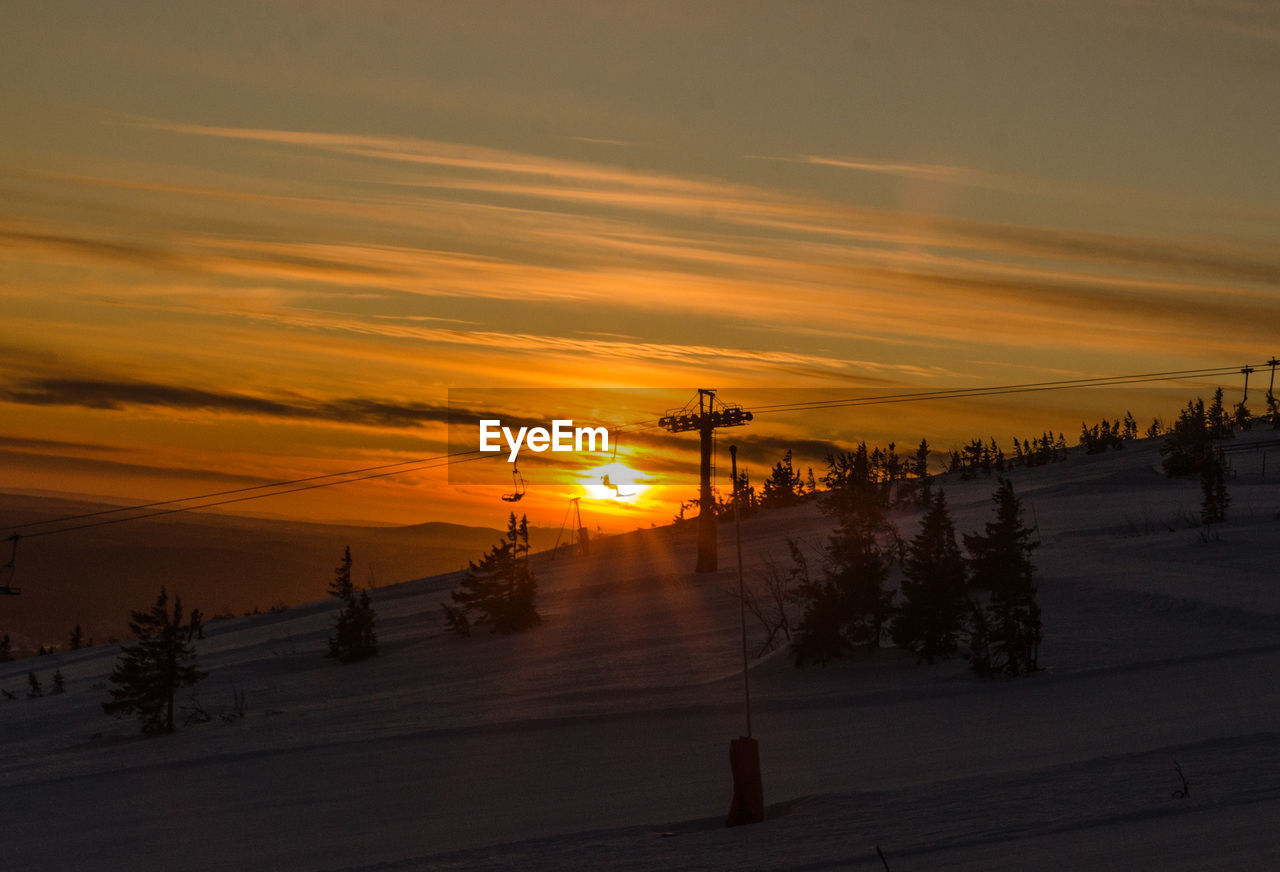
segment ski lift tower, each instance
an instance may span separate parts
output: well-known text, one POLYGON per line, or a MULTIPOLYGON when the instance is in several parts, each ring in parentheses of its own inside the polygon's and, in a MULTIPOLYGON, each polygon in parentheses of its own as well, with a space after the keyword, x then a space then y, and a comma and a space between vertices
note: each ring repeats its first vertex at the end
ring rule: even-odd
POLYGON ((673 433, 697 430, 700 436, 700 482, 697 572, 714 572, 718 566, 715 508, 712 494, 711 477, 712 444, 714 429, 745 425, 753 419, 752 413, 735 404, 726 404, 718 400, 714 390, 698 388, 698 398, 696 411, 691 403, 680 409, 670 410, 658 420, 660 426, 673 433))

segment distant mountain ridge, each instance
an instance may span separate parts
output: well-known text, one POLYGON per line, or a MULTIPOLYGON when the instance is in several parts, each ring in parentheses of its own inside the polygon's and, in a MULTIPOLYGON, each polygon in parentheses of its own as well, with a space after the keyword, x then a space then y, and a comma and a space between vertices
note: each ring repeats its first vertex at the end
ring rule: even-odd
MULTIPOLYGON (((372 526, 295 521, 191 511, 84 529, 59 535, 33 536, 20 542, 14 583, 24 594, 0 602, 0 634, 9 634, 19 652, 52 643, 64 648, 72 628, 79 623, 85 636, 100 641, 125 635, 129 610, 147 605, 162 584, 183 598, 186 608, 198 608, 208 616, 242 613, 321 599, 345 546, 352 548, 354 580, 361 586, 379 586, 462 569, 503 537, 499 529, 435 521, 403 526, 372 526)), ((122 506, 66 496, 0 493, 0 534, 7 535, 19 526, 77 515, 114 510, 122 506)), ((556 538, 553 529, 530 527, 534 549, 550 548, 556 538)))

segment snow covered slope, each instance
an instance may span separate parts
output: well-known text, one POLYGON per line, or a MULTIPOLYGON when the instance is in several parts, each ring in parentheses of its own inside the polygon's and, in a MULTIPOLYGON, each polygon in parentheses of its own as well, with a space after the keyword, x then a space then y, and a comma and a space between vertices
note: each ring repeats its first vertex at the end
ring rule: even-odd
MULTIPOLYGON (((694 575, 692 530, 658 529, 601 540, 588 559, 536 557, 544 625, 519 636, 445 636, 436 615, 457 575, 411 581, 375 591, 382 653, 372 661, 342 667, 322 657, 333 607, 324 601, 278 614, 215 622, 198 650, 210 677, 194 691, 214 720, 153 740, 99 710, 116 648, 102 647, 0 665, 0 686, 20 698, 0 703, 0 825, 5 870, 188 869, 882 869, 877 844, 893 869, 1280 869, 1280 527, 1280 451, 1261 477, 1261 455, 1236 454, 1229 522, 1208 542, 1197 527, 1199 483, 1162 478, 1154 443, 1140 442, 1120 451, 1013 474, 1015 487, 1039 525, 1038 576, 1046 632, 1039 675, 1012 682, 979 682, 957 660, 929 668, 891 648, 822 669, 796 670, 781 651, 753 663, 754 718, 771 818, 761 826, 724 829, 730 798, 728 742, 744 730, 740 641, 731 527, 721 527, 721 572, 694 575), (67 678, 66 694, 24 698, 30 668, 48 689, 55 664, 67 678), (1190 796, 1178 799, 1175 760, 1190 780, 1190 796), (231 717, 237 689, 245 694, 245 717, 231 717)), ((753 517, 742 526, 749 579, 769 556, 783 560, 788 536, 820 549, 829 525, 812 505, 753 517)), ((990 515, 993 479, 942 481, 960 531, 975 531, 990 515)), ((918 516, 893 516, 908 537, 918 516)))

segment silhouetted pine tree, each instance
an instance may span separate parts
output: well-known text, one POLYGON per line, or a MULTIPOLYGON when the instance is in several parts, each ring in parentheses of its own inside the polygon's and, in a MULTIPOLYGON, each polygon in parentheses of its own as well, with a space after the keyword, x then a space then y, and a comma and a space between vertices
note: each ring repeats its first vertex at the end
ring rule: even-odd
POLYGON ((898 539, 892 527, 884 520, 882 503, 884 495, 871 473, 870 459, 864 444, 856 452, 829 456, 825 482, 829 489, 823 502, 823 510, 838 521, 826 549, 828 564, 821 577, 803 582, 797 590, 797 600, 805 609, 792 641, 792 652, 798 667, 811 662, 823 664, 854 646, 878 648, 892 612, 892 592, 885 587, 898 539))
POLYGON ((123 646, 121 655, 110 677, 112 702, 103 703, 104 712, 118 716, 136 715, 141 719, 143 733, 173 732, 175 728, 173 714, 175 692, 180 687, 193 685, 207 676, 195 667, 196 655, 188 640, 189 625, 184 623, 180 597, 174 599, 173 612, 169 612, 167 591, 163 587, 150 611, 132 611, 129 626, 136 638, 133 643, 123 646))
POLYGON ((1001 673, 1013 676, 1026 674, 1038 668, 1038 650, 1042 635, 1041 615, 1037 602, 1030 553, 1037 545, 1029 540, 1033 530, 1022 525, 1021 505, 1009 480, 1002 477, 993 498, 996 504, 996 519, 985 524, 985 534, 964 535, 965 548, 969 553, 970 587, 974 594, 972 601, 970 659, 973 670, 983 675, 1001 673), (973 644, 980 637, 982 645, 973 644))
POLYGON ((41 697, 43 693, 40 682, 33 671, 29 671, 28 676, 29 689, 27 694, 28 698, 36 698, 41 697))
POLYGON ((792 453, 789 449, 782 459, 773 468, 769 476, 764 482, 760 501, 763 508, 770 509, 792 505, 797 502, 802 491, 801 477, 793 470, 792 453))
POLYGON ((83 636, 81 626, 77 624, 74 628, 69 639, 69 650, 79 650, 83 645, 83 636))
POLYGON ((893 621, 892 638, 896 644, 917 654, 917 658, 932 663, 937 659, 954 653, 965 613, 966 575, 965 564, 956 540, 956 532, 947 508, 944 493, 940 490, 930 503, 919 531, 907 547, 902 586, 903 601, 893 621))
POLYGON ((1122 438, 1127 441, 1136 439, 1138 436, 1138 426, 1136 420, 1131 411, 1126 411, 1126 415, 1123 424, 1122 438))
POLYGON ((65 692, 65 680, 63 675, 58 668, 53 675, 53 688, 52 692, 56 694, 60 694, 65 692))
POLYGON ((12 643, 9 635, 5 634, 0 640, 0 663, 10 662, 13 658, 12 653, 12 643))
POLYGON ((328 589, 330 595, 341 600, 343 604, 335 620, 333 633, 328 640, 328 656, 343 662, 352 662, 376 655, 377 643, 375 628, 376 618, 367 590, 362 590, 357 594, 351 578, 352 561, 350 547, 347 546, 328 589))
POLYGON ((505 539, 487 551, 479 562, 472 561, 460 589, 451 592, 452 606, 443 604, 446 626, 460 635, 468 636, 472 626, 488 623, 494 633, 510 633, 525 630, 539 623, 542 619, 536 610, 537 585, 528 557, 529 550, 527 516, 517 522, 515 514, 510 513, 505 539))
POLYGON ((1233 423, 1242 430, 1246 430, 1251 429, 1252 423, 1252 414, 1245 404, 1243 400, 1234 406, 1232 415, 1233 423))
POLYGON ((1227 509, 1231 500, 1225 485, 1225 459, 1220 448, 1209 453, 1208 461, 1204 464, 1201 474, 1201 483, 1203 496, 1201 506, 1201 519, 1203 524, 1210 525, 1225 521, 1227 509))
POLYGON ((1206 421, 1210 438, 1214 440, 1232 438, 1233 434, 1230 420, 1224 406, 1224 393, 1222 388, 1218 387, 1215 391, 1211 403, 1206 412, 1206 421))
POLYGON ((926 439, 923 437, 912 458, 911 465, 911 473, 916 479, 918 486, 918 496, 920 505, 927 506, 931 498, 932 480, 928 465, 930 449, 926 439))
POLYGON ((1202 471, 1211 453, 1213 440, 1203 400, 1198 397, 1194 402, 1188 401, 1187 406, 1180 411, 1178 418, 1169 429, 1159 449, 1163 457, 1162 467, 1166 475, 1173 476, 1196 474, 1202 471))

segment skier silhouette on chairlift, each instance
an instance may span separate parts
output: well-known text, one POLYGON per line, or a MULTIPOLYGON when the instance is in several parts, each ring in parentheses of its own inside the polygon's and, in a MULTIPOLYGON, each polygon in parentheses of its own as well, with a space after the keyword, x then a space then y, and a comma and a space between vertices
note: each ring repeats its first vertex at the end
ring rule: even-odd
POLYGON ((502 494, 501 499, 506 502, 514 503, 520 501, 526 493, 526 485, 524 480, 518 469, 518 466, 514 466, 512 474, 513 480, 513 492, 502 494))
POLYGON ((622 498, 633 496, 635 492, 631 491, 623 492, 620 485, 612 482, 609 474, 605 474, 602 478, 602 484, 607 488, 614 492, 615 497, 622 498))
MULTIPOLYGON (((620 488, 621 486, 612 482, 610 475, 606 473, 601 480, 604 487, 613 491, 616 498, 622 498, 629 497, 634 495, 634 490, 630 491, 624 493, 620 488)), ((617 464, 618 442, 615 438, 612 455, 611 464, 617 464)))

